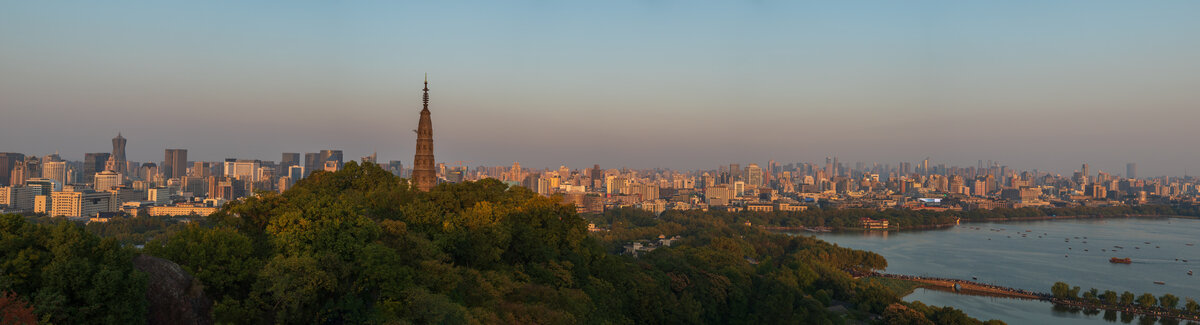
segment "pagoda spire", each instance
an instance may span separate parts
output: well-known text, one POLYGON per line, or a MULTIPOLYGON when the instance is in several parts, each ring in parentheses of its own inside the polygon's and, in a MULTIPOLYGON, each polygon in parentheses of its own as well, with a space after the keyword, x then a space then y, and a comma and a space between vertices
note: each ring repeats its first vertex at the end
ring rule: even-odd
POLYGON ((429 98, 428 90, 429 92, 428 84, 428 75, 426 72, 425 76, 423 94, 423 110, 428 110, 429 98))
POLYGON ((418 190, 427 191, 433 188, 437 182, 437 177, 434 165, 433 143, 431 115, 430 111, 428 107, 429 99, 428 79, 426 74, 423 91, 423 108, 421 111, 417 130, 416 151, 414 156, 413 171, 410 181, 418 190))

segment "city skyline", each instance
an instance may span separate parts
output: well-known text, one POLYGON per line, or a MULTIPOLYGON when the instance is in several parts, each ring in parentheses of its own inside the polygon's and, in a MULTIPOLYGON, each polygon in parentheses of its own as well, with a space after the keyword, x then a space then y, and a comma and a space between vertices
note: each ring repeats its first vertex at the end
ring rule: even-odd
POLYGON ((68 160, 111 150, 109 139, 119 133, 130 139, 127 160, 157 162, 166 148, 188 149, 193 161, 218 161, 228 158, 277 160, 279 153, 340 149, 352 158, 380 152, 380 161, 404 160, 414 149, 408 130, 417 122, 417 77, 429 71, 439 93, 439 129, 438 158, 480 165, 569 166, 573 167, 707 169, 732 162, 813 161, 837 155, 847 162, 911 163, 928 157, 952 165, 972 166, 976 160, 997 160, 1016 169, 1037 169, 1067 175, 1082 163, 1119 175, 1127 162, 1137 162, 1139 176, 1180 176, 1200 170, 1200 153, 1191 149, 1189 124, 1200 116, 1195 86, 1200 85, 1200 41, 1191 36, 1200 3, 1163 1, 1152 5, 1089 1, 1088 6, 1034 3, 968 4, 929 2, 866 5, 773 3, 699 4, 633 2, 606 5, 526 3, 511 5, 476 3, 471 8, 426 4, 367 5, 310 3, 283 7, 221 4, 157 5, 152 3, 92 4, 11 3, 0 9, 0 43, 14 45, 0 55, 0 151, 44 155, 58 151, 68 160))

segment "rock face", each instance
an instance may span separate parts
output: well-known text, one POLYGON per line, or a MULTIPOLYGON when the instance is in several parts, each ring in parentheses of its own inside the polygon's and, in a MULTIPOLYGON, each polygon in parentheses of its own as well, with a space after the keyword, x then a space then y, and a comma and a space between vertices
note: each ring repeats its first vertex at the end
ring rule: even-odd
POLYGON ((148 280, 148 286, 146 296, 148 300, 148 308, 147 323, 152 325, 159 324, 200 324, 207 325, 213 323, 211 316, 213 302, 204 295, 203 287, 199 280, 190 275, 177 264, 168 260, 146 255, 140 255, 135 257, 133 261, 135 268, 147 274, 148 280))

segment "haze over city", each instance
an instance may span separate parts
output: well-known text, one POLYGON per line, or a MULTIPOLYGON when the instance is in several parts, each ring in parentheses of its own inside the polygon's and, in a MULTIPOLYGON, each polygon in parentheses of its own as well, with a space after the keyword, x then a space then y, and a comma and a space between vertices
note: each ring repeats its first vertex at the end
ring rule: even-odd
POLYGON ((844 162, 913 162, 929 157, 940 163, 971 166, 978 160, 995 160, 1012 167, 1069 174, 1084 161, 1098 170, 1120 173, 1127 162, 1137 162, 1143 177, 1200 172, 1193 125, 1200 116, 1200 74, 1199 3, 1190 1, 1051 3, 1028 1, 980 4, 949 2, 796 3, 771 1, 710 3, 653 1, 567 4, 548 2, 438 4, 330 3, 245 4, 240 2, 170 3, 134 2, 111 3, 10 2, 0 6, 0 150, 42 155, 59 151, 65 159, 82 160, 84 152, 105 152, 118 131, 129 139, 129 161, 159 161, 165 148, 188 148, 191 160, 278 159, 279 153, 340 149, 351 159, 377 152, 381 161, 411 159, 422 77, 428 71, 440 161, 465 160, 471 165, 588 166, 647 168, 711 169, 730 162, 813 161, 836 155, 844 162))

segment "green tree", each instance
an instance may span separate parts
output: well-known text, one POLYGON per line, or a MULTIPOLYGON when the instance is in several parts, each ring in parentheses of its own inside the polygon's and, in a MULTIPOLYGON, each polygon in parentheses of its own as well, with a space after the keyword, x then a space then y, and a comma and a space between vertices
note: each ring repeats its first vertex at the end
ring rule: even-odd
POLYGON ((1157 303, 1157 298, 1153 295, 1149 293, 1145 293, 1137 298, 1137 302, 1140 306, 1145 307, 1154 307, 1157 303))
POLYGON ((1168 293, 1159 298, 1159 302, 1161 306, 1170 309, 1174 309, 1178 305, 1179 299, 1178 297, 1168 293))
POLYGON ((1101 301, 1107 304, 1116 304, 1120 301, 1118 295, 1115 291, 1109 290, 1105 290, 1103 294, 1101 294, 1101 301))
POLYGON ((1062 282, 1057 282, 1052 285, 1051 290, 1052 295, 1056 298, 1063 299, 1071 299, 1075 298, 1071 288, 1068 283, 1062 282))
POLYGON ((1186 298, 1185 309, 1187 311, 1191 313, 1195 313, 1200 312, 1200 304, 1197 303, 1194 299, 1190 298, 1186 298))
POLYGON ((81 226, 64 221, 46 225, 34 224, 17 215, 0 215, 0 268, 0 287, 27 298, 42 322, 61 324, 91 324, 144 323, 146 311, 146 275, 133 267, 132 260, 134 253, 132 249, 121 247, 114 238, 102 239, 84 230, 81 226))
POLYGON ((1095 303, 1099 302, 1099 293, 1098 289, 1094 288, 1092 288, 1088 291, 1084 292, 1083 297, 1083 299, 1091 303, 1095 303))
POLYGON ((1136 296, 1132 293, 1128 291, 1126 291, 1121 294, 1120 299, 1120 304, 1123 305, 1130 305, 1134 303, 1135 302, 1135 298, 1136 296))

